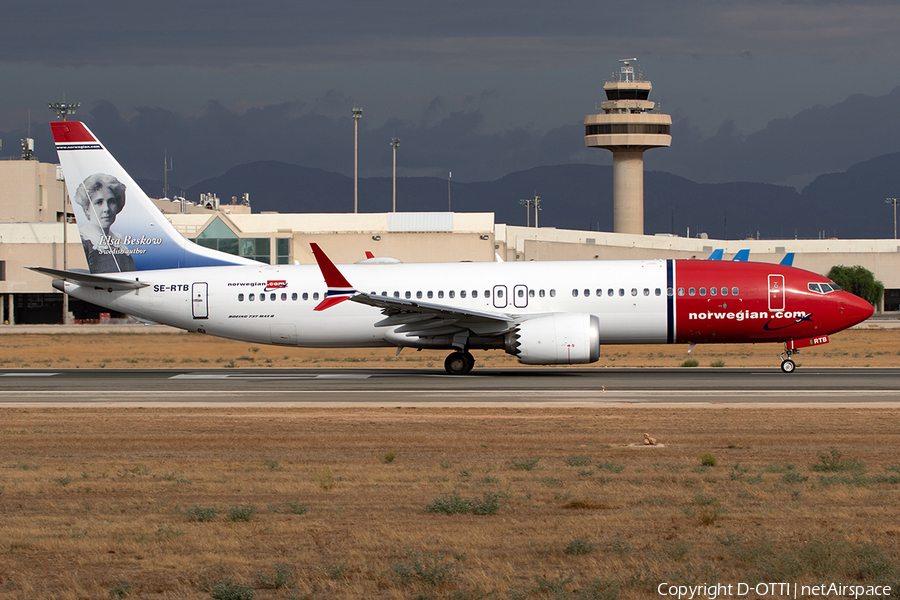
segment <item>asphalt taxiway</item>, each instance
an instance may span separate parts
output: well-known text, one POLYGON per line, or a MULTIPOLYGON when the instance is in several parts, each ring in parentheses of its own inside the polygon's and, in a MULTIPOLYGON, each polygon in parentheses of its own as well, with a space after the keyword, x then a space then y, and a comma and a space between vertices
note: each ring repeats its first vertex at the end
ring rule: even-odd
POLYGON ((467 376, 450 376, 439 370, 372 369, 366 370, 330 369, 300 370, 144 370, 140 369, 0 370, 0 405, 184 405, 232 404, 251 405, 354 405, 377 406, 427 405, 470 406, 637 404, 768 404, 797 405, 822 404, 857 404, 900 405, 900 369, 866 368, 826 369, 801 368, 787 375, 775 367, 766 369, 690 368, 592 369, 588 368, 480 369, 467 376))

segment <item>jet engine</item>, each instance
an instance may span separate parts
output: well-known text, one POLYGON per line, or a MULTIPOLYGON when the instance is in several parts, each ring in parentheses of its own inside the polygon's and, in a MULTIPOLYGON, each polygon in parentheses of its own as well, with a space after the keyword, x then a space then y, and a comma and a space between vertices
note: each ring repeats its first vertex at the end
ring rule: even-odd
POLYGON ((539 317, 522 322, 510 333, 505 336, 504 345, 506 352, 515 356, 524 364, 579 364, 596 362, 600 355, 600 324, 597 316, 588 314, 557 313, 547 316, 539 317))

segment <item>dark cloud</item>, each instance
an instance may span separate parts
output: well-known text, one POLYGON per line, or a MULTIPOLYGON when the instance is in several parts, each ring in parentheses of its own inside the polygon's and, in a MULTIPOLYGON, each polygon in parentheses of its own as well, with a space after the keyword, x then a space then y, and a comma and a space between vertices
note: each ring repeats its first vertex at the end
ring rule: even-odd
POLYGON ((566 64, 593 56, 614 56, 639 49, 643 55, 773 55, 812 56, 819 60, 854 62, 872 60, 897 64, 900 17, 893 1, 796 2, 777 0, 742 2, 645 0, 637 3, 616 3, 581 0, 553 3, 536 0, 422 2, 410 0, 303 2, 283 0, 250 4, 234 0, 183 2, 160 0, 152 3, 97 0, 90 3, 7 2, 0 31, 0 60, 8 64, 31 63, 54 65, 176 65, 259 68, 284 66, 310 68, 355 64, 395 63, 452 66, 468 69, 480 64, 532 66, 566 64))

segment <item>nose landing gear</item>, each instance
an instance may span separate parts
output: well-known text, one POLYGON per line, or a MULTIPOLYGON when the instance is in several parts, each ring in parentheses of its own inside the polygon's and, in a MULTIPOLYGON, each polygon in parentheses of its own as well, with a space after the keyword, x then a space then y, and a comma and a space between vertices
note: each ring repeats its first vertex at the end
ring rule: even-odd
POLYGON ((475 360, 471 353, 467 351, 457 351, 450 354, 445 360, 444 366, 447 373, 453 375, 463 375, 468 373, 474 368, 475 360))
POLYGON ((799 353, 799 349, 792 347, 794 343, 785 343, 785 351, 780 355, 781 361, 781 370, 785 373, 790 373, 794 372, 796 368, 796 364, 790 357, 794 354, 799 353))

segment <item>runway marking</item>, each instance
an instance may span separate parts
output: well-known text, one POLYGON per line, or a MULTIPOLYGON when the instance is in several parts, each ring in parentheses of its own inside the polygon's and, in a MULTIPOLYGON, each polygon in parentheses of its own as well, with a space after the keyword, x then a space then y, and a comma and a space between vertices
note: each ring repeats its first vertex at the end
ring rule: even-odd
POLYGON ((24 372, 20 373, 7 373, 0 375, 0 376, 5 377, 46 377, 58 375, 62 374, 60 373, 30 372, 29 372, 24 372))
POLYGON ((311 380, 334 379, 367 379, 373 376, 369 374, 259 374, 227 373, 184 373, 167 378, 170 379, 205 380, 221 380, 225 379, 238 380, 311 380))

